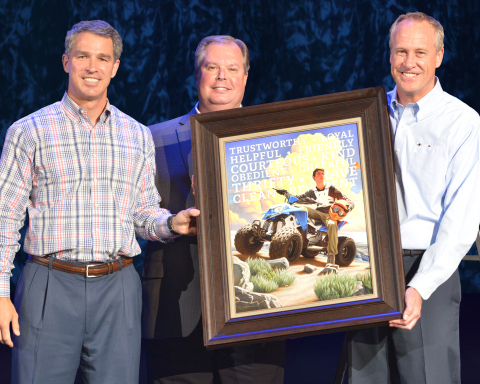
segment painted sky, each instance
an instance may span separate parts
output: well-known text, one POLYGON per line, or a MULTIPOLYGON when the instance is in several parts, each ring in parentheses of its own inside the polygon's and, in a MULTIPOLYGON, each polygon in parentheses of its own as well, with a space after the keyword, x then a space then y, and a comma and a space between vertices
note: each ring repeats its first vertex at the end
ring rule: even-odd
POLYGON ((274 204, 278 204, 284 201, 283 196, 276 194, 273 188, 286 189, 293 195, 301 194, 315 186, 311 175, 315 168, 324 168, 326 176, 324 181, 335 186, 355 202, 355 209, 348 215, 349 231, 365 231, 365 220, 360 153, 358 143, 357 124, 348 124, 338 126, 311 129, 291 133, 274 135, 230 142, 225 144, 225 163, 227 168, 228 194, 232 230, 261 218, 261 214, 274 204))

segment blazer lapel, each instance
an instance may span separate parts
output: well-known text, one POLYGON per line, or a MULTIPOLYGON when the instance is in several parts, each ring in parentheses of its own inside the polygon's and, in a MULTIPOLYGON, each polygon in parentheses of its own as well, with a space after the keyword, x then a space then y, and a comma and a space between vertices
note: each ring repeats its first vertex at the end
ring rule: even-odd
POLYGON ((191 141, 190 117, 192 114, 196 114, 195 106, 188 114, 183 116, 179 123, 180 124, 177 130, 177 136, 180 150, 183 161, 186 169, 191 179, 193 172, 192 144, 191 141))

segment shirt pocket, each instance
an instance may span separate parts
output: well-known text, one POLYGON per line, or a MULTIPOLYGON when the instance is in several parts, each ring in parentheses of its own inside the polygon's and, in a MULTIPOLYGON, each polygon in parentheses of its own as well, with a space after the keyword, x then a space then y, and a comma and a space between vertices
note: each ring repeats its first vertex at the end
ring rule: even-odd
POLYGON ((425 195, 436 195, 443 192, 445 185, 445 179, 447 164, 447 148, 443 146, 426 144, 420 145, 416 144, 410 155, 409 168, 409 173, 415 180, 421 193, 425 195))
POLYGON ((111 161, 101 164, 99 168, 102 175, 105 175, 105 181, 110 186, 111 194, 120 208, 124 211, 136 206, 139 197, 143 187, 143 171, 145 163, 145 157, 141 146, 134 141, 129 142, 124 140, 115 145, 111 146, 110 151, 111 161))
POLYGON ((73 159, 69 156, 65 155, 66 149, 62 148, 61 155, 57 152, 47 150, 39 151, 37 158, 37 163, 35 169, 35 177, 34 184, 36 203, 38 209, 47 209, 65 200, 77 187, 85 172, 86 164, 82 160, 77 158, 73 159))

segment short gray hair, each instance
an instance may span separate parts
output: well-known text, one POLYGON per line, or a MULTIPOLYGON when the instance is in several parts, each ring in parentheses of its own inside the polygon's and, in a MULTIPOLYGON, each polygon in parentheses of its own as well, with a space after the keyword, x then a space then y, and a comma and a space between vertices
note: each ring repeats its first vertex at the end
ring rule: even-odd
POLYGON ((410 12, 402 15, 397 18, 397 19, 392 25, 390 29, 390 37, 389 44, 390 50, 392 49, 393 39, 393 35, 396 29, 401 22, 406 20, 410 20, 416 22, 421 22, 425 21, 431 25, 434 29, 436 39, 435 44, 437 54, 444 46, 444 29, 442 25, 437 20, 430 16, 429 16, 422 12, 410 12))
POLYGON ((249 53, 248 49, 246 45, 243 41, 239 40, 227 35, 213 35, 203 38, 199 43, 195 52, 195 77, 197 77, 199 71, 204 59, 207 46, 212 43, 229 44, 236 44, 240 49, 242 53, 242 58, 244 70, 247 74, 250 68, 249 57, 249 53))
POLYGON ((122 40, 117 30, 112 27, 111 25, 104 21, 100 20, 93 20, 89 21, 82 21, 74 25, 70 31, 68 31, 65 40, 65 55, 70 58, 71 51, 77 37, 80 33, 87 32, 100 36, 110 38, 113 43, 114 61, 119 59, 123 50, 122 40))

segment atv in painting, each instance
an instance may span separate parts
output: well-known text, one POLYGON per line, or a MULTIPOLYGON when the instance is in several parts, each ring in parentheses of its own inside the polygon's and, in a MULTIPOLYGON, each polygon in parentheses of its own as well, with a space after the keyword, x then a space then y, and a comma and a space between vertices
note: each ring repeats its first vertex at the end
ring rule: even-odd
MULTIPOLYGON (((244 225, 235 235, 234 243, 236 250, 242 254, 255 254, 260 250, 265 242, 270 242, 269 255, 270 259, 287 258, 290 264, 296 263, 301 255, 307 258, 313 258, 320 253, 327 254, 328 236, 328 231, 321 221, 308 218, 307 209, 301 204, 310 204, 315 201, 300 201, 287 191, 274 188, 276 192, 286 197, 284 203, 271 206, 263 215, 262 220, 254 220, 252 224, 244 225)), ((353 261, 356 254, 356 245, 353 239, 343 236, 338 236, 338 253, 335 257, 335 263, 341 266, 349 266, 353 261)), ((341 228, 348 222, 339 220, 337 228, 341 228)))

